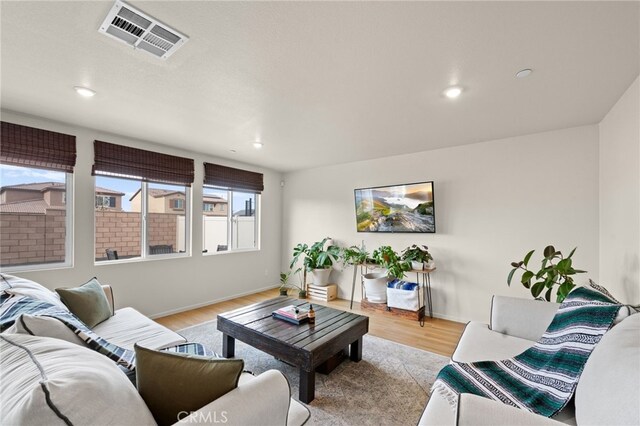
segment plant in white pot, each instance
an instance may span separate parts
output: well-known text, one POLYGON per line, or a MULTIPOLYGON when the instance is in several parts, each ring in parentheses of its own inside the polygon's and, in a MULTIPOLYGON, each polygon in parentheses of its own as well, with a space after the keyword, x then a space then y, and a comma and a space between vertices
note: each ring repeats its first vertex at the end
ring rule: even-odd
POLYGON ((432 255, 428 251, 428 247, 425 245, 420 246, 413 244, 405 249, 402 253, 402 259, 411 263, 411 268, 414 270, 423 270, 425 266, 429 266, 433 260, 432 255))
POLYGON ((304 255, 303 264, 306 272, 311 272, 314 285, 323 286, 328 285, 331 271, 334 264, 337 263, 340 256, 340 247, 333 245, 329 245, 325 250, 325 245, 330 238, 326 238, 321 241, 316 242, 310 246, 306 244, 298 244, 294 249, 293 254, 293 258, 291 262, 291 269, 297 263, 300 257, 304 255))
POLYGON ((387 294, 386 290, 388 281, 393 278, 403 278, 406 271, 410 270, 410 263, 401 259, 399 255, 389 246, 382 246, 373 252, 372 256, 374 263, 386 269, 386 272, 372 272, 364 275, 363 279, 365 287, 366 299, 372 303, 386 303, 387 298, 387 294))

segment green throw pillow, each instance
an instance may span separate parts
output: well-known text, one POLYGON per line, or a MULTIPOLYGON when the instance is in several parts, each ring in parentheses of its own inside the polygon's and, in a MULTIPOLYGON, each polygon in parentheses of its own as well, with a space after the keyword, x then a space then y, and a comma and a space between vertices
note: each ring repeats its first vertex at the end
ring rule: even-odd
POLYGON ((95 277, 88 282, 80 287, 72 288, 61 288, 54 290, 59 294, 62 301, 69 309, 77 317, 90 328, 91 328, 111 317, 111 310, 106 296, 100 284, 95 277))
POLYGON ((238 381, 244 367, 244 361, 240 359, 232 359, 216 358, 153 350, 134 345, 136 357, 136 381, 138 390, 159 426, 175 424, 192 412, 197 410, 237 387, 238 381))

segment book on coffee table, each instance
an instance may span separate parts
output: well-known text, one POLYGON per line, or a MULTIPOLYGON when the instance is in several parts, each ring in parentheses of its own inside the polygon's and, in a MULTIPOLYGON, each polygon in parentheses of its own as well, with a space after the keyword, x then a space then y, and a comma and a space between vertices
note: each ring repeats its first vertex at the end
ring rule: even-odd
POLYGON ((299 320, 294 318, 282 315, 279 314, 274 311, 272 314, 273 318, 274 318, 288 322, 293 323, 291 324, 299 325, 305 322, 308 322, 308 317, 304 317, 300 319, 299 320))
POLYGON ((294 323, 295 324, 300 324, 300 323, 308 320, 308 310, 299 308, 293 305, 289 305, 282 308, 280 308, 272 312, 273 317, 294 323))

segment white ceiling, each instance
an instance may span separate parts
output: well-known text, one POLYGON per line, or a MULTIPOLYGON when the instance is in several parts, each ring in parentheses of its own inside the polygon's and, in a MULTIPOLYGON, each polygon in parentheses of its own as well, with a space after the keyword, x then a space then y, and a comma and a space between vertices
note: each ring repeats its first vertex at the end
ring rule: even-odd
POLYGON ((135 1, 131 4, 191 37, 189 42, 165 62, 101 35, 96 31, 114 2, 1 2, 1 102, 3 108, 286 171, 329 164, 401 154, 599 122, 640 72, 640 2, 250 2, 135 1), (441 93, 450 83, 464 86, 464 95, 452 102, 441 93), (93 99, 81 99, 71 87, 83 84, 99 92, 93 99), (535 70, 527 79, 515 79, 515 72, 528 66, 535 70), (260 152, 251 147, 257 136, 266 144, 260 152))

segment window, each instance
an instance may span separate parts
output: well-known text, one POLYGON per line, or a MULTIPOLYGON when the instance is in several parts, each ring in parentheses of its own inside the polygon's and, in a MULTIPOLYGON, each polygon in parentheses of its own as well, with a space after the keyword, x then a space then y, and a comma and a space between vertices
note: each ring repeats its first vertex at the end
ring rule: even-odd
POLYGON ((112 196, 96 195, 95 198, 95 205, 96 209, 103 208, 116 208, 116 197, 112 196))
POLYGON ((189 221, 190 189, 193 173, 193 160, 96 141, 94 145, 96 158, 94 166, 96 200, 95 223, 95 262, 129 259, 141 259, 190 253, 189 244, 190 225, 189 221), (138 173, 143 176, 137 176, 133 173, 138 173))
POLYGON ((0 160, 0 242, 2 253, 0 257, 0 270, 8 272, 72 266, 72 175, 75 162, 75 137, 58 133, 2 122, 0 160))
POLYGON ((259 249, 259 209, 260 193, 263 189, 263 178, 262 174, 227 167, 213 164, 205 163, 205 185, 203 191, 203 251, 209 253, 228 251, 259 249))
POLYGON ((172 199, 171 202, 171 208, 174 209, 179 210, 183 210, 184 208, 184 199, 172 199))

